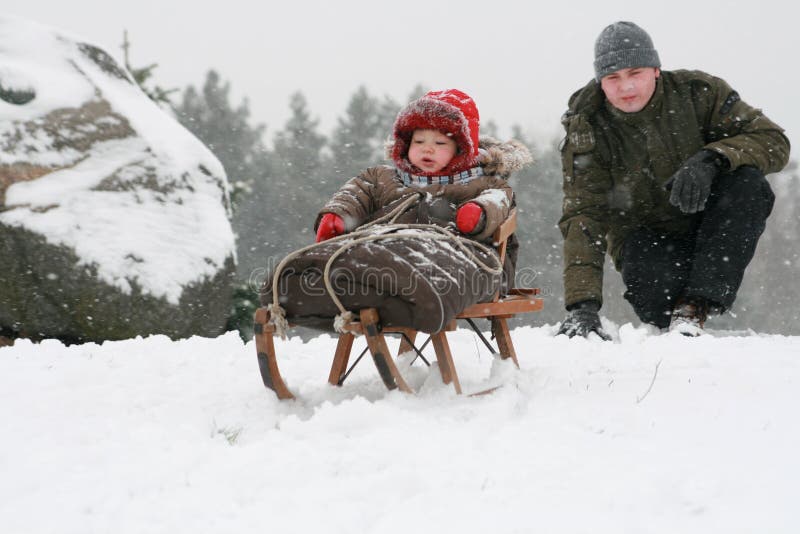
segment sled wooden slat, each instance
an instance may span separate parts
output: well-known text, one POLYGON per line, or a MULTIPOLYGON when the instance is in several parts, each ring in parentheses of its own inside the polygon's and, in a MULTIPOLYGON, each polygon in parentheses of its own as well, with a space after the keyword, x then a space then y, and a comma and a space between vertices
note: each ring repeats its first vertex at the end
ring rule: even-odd
MULTIPOLYGON (((362 324, 359 320, 354 320, 344 325, 343 328, 344 332, 353 334, 355 336, 364 335, 364 328, 362 324)), ((408 336, 416 336, 417 331, 409 328, 399 327, 381 327, 381 332, 396 334, 404 333, 408 336)), ((410 346, 408 350, 412 350, 410 346)))
POLYGON ((457 394, 461 394, 461 388, 445 331, 433 333, 431 337, 436 355, 442 380, 446 385, 452 383, 457 394))
POLYGON ((342 333, 339 337, 335 354, 328 381, 332 385, 340 385, 346 371, 350 354, 355 337, 352 333, 342 333))
POLYGON ((407 384, 397 368, 387 345, 384 337, 380 330, 379 317, 377 312, 373 307, 360 311, 360 317, 363 331, 369 348, 378 371, 387 388, 391 390, 397 388, 404 392, 411 393, 414 392, 407 384))
POLYGON ((398 356, 399 356, 414 349, 413 344, 416 340, 417 332, 413 330, 408 330, 405 337, 401 338, 400 345, 398 351, 398 356))
POLYGON ((255 322, 254 327, 257 355, 260 373, 264 384, 267 388, 272 389, 281 400, 293 399, 294 395, 289 390, 285 384, 278 368, 274 344, 274 327, 269 324, 269 313, 266 308, 259 308, 255 314, 255 322))
POLYGON ((503 359, 511 358, 517 368, 519 368, 519 364, 510 334, 506 319, 503 318, 491 317, 492 332, 497 341, 499 353, 503 359))
POLYGON ((512 316, 519 313, 523 313, 539 311, 543 308, 543 300, 537 297, 513 296, 509 296, 496 302, 480 303, 470 306, 457 315, 458 319, 473 318, 486 318, 499 315, 512 316))

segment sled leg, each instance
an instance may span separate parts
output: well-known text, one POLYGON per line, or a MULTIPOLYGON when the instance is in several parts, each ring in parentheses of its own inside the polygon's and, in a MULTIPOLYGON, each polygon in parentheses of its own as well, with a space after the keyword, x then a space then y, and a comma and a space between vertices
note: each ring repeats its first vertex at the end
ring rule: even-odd
POLYGON ((497 341, 498 348, 502 358, 505 359, 511 358, 518 369, 519 365, 507 323, 505 318, 501 317, 491 317, 492 331, 497 341))
POLYGON ((261 308, 256 311, 254 328, 258 362, 260 372, 264 385, 275 392, 279 399, 284 400, 294 398, 293 394, 289 391, 284 382, 278 368, 273 338, 274 330, 273 326, 268 324, 269 315, 265 308, 261 308))
POLYGON ((417 330, 410 330, 405 333, 411 343, 404 337, 401 338, 400 345, 398 351, 398 356, 410 351, 414 350, 411 344, 415 341, 417 334, 417 330))
POLYGON ((452 383, 457 394, 461 394, 461 389, 450 348, 444 331, 432 334, 432 341, 437 357, 438 364, 442 379, 445 384, 452 383))
POLYGON ((378 371, 384 383, 389 390, 393 390, 398 388, 402 391, 408 393, 413 393, 413 391, 407 384, 398 370, 392 358, 387 345, 385 339, 378 329, 379 317, 376 309, 372 308, 368 308, 360 311, 360 318, 364 334, 367 340, 367 343, 378 371))
POLYGON ((330 372, 328 381, 331 385, 342 386, 342 379, 346 371, 355 335, 351 333, 347 332, 340 334, 335 355, 330 372))

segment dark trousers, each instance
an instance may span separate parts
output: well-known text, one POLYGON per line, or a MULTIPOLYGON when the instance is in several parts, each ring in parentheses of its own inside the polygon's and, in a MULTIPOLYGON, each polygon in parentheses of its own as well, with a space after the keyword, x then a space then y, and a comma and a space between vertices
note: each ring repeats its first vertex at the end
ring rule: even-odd
POLYGON ((639 318, 644 322, 663 328, 669 325, 671 312, 677 299, 687 296, 705 298, 722 311, 732 306, 747 266, 753 257, 758 240, 765 228, 766 220, 771 212, 775 197, 764 175, 757 168, 746 166, 721 175, 715 179, 705 210, 697 215, 692 231, 684 235, 669 234, 642 227, 631 233, 623 244, 620 258, 622 279, 626 286, 625 298, 630 302, 639 318))

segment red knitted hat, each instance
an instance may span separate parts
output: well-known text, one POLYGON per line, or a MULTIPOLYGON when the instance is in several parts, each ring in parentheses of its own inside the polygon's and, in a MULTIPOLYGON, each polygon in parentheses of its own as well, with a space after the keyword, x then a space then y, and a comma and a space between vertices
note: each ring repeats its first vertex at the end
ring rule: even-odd
POLYGON ((414 167, 408 160, 408 151, 412 134, 416 129, 429 129, 438 130, 453 137, 459 150, 446 167, 434 174, 439 175, 446 175, 464 171, 476 165, 479 153, 479 115, 477 107, 471 97, 455 88, 441 91, 432 91, 412 102, 399 112, 394 124, 393 131, 394 142, 391 153, 392 160, 402 170, 416 174, 427 174, 414 167))

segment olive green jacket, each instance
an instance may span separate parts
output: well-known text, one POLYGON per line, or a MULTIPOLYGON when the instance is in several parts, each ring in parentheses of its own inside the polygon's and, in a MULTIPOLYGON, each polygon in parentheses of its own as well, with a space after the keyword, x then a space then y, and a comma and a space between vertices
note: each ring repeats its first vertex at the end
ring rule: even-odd
POLYGON ((607 250, 618 267, 620 248, 629 232, 639 227, 647 227, 672 233, 686 233, 701 214, 687 215, 669 203, 669 193, 662 188, 664 184, 686 159, 702 149, 714 150, 726 157, 732 170, 744 165, 754 166, 766 174, 781 170, 788 161, 790 146, 783 130, 759 110, 746 104, 725 81, 701 71, 661 71, 653 97, 644 109, 635 113, 621 112, 608 103, 599 84, 593 80, 570 98, 568 110, 561 119, 567 134, 561 146, 563 173, 563 215, 559 223, 564 240, 564 281, 566 306, 592 298, 602 303, 603 264, 607 250))

